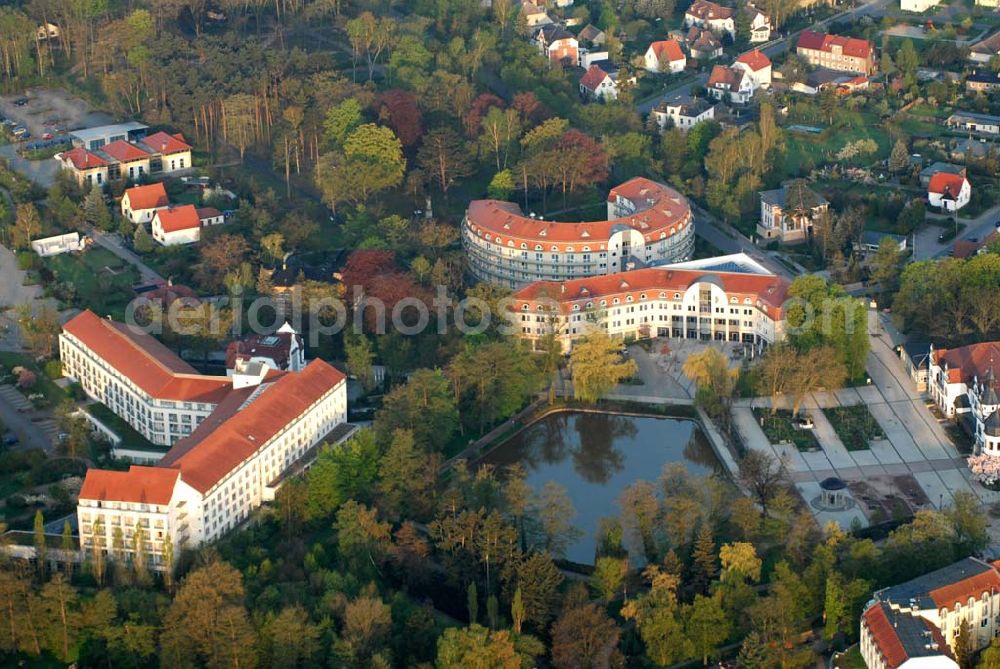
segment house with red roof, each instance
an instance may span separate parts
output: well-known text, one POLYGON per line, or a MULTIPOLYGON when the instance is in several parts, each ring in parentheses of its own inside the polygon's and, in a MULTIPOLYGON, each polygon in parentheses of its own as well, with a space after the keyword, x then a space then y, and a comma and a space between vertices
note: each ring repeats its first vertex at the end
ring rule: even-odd
POLYGON ((202 228, 223 224, 225 219, 221 211, 213 208, 198 208, 193 205, 181 205, 181 206, 159 209, 154 212, 151 223, 152 238, 164 246, 171 246, 196 243, 200 240, 202 228))
POLYGON ((739 56, 732 65, 735 68, 743 69, 751 78, 757 88, 768 88, 772 81, 772 63, 768 57, 761 51, 755 49, 739 56))
POLYGON ((784 302, 790 282, 771 273, 743 253, 709 259, 648 267, 601 276, 530 283, 512 294, 511 318, 522 338, 534 343, 552 334, 559 340, 564 351, 570 350, 574 341, 594 331, 602 331, 616 338, 627 339, 657 337, 739 343, 761 346, 784 340, 784 302))
POLYGON ((81 147, 75 147, 66 151, 55 154, 54 159, 59 162, 63 170, 71 172, 74 176, 79 186, 88 190, 95 185, 102 186, 108 181, 108 171, 109 161, 97 153, 81 147))
POLYGON ((612 66, 610 62, 606 60, 591 64, 579 81, 580 93, 584 98, 598 100, 616 100, 618 96, 618 69, 612 66))
POLYGON ((960 630, 964 624, 968 631, 965 642, 970 645, 969 651, 975 652, 987 647, 1000 632, 1000 621, 996 614, 1000 601, 1000 572, 997 565, 974 557, 969 557, 901 584, 876 591, 862 614, 860 622, 860 652, 868 669, 957 669, 956 657, 960 630))
POLYGON ((949 172, 938 172, 931 176, 928 186, 928 202, 931 206, 940 208, 944 212, 954 213, 966 205, 971 197, 971 184, 965 176, 949 172))
POLYGON ((728 67, 721 65, 714 65, 706 85, 709 96, 721 101, 736 104, 745 104, 749 102, 758 87, 753 78, 747 70, 739 67, 728 67))
POLYGON ((181 133, 171 134, 161 131, 141 139, 139 143, 142 147, 154 156, 151 160, 151 171, 155 174, 171 174, 188 170, 193 166, 191 156, 192 148, 181 133))
POLYGON ((731 37, 735 37, 735 25, 734 10, 707 0, 695 0, 686 11, 684 17, 684 27, 696 26, 710 30, 718 35, 727 34, 731 37))
POLYGON ((149 223, 157 210, 169 207, 169 200, 164 185, 160 182, 150 184, 128 188, 124 193, 120 205, 122 215, 134 224, 149 223))
POLYGON ((722 56, 723 52, 723 47, 721 42, 716 35, 707 29, 692 25, 683 37, 683 43, 687 46, 690 57, 696 60, 708 60, 722 56))
POLYGON ((666 73, 672 74, 682 72, 686 66, 686 58, 681 48, 680 43, 672 39, 652 42, 643 56, 644 62, 644 69, 655 74, 666 73))
POLYGON ((874 74, 876 67, 874 45, 868 40, 840 36, 806 30, 800 34, 795 51, 810 65, 836 71, 849 72, 867 75, 874 74))
POLYGON ((975 440, 977 452, 1000 457, 1000 342, 983 342, 951 349, 929 347, 927 391, 944 414, 961 423, 975 440))
POLYGON ((101 152, 109 158, 109 179, 114 180, 124 179, 131 182, 141 179, 149 174, 151 154, 138 146, 123 140, 117 140, 102 147, 101 152))
MULTIPOLYGON (((87 310, 67 322, 59 339, 64 376, 77 380, 88 395, 104 405, 155 444, 171 446, 155 466, 132 466, 126 471, 87 470, 79 497, 77 513, 81 550, 87 555, 108 551, 116 531, 142 532, 150 567, 169 570, 170 554, 214 540, 246 519, 259 504, 273 499, 276 489, 293 473, 312 462, 320 442, 338 443, 352 432, 346 424, 346 375, 318 359, 297 370, 278 371, 250 358, 238 358, 229 376, 203 376, 150 335, 128 325, 103 319, 87 310)), ((135 542, 129 539, 123 549, 130 560, 135 542)))

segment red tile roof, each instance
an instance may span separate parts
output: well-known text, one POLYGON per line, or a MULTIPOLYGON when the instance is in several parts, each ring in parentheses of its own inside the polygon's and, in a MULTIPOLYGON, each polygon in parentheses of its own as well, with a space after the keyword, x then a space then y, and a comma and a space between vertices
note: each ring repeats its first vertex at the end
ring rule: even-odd
POLYGON ((867 609, 862 616, 864 623, 870 632, 874 641, 886 663, 888 669, 895 669, 900 666, 909 658, 897 633, 881 604, 876 604, 867 609))
POLYGON ((92 153, 81 147, 77 147, 60 154, 62 160, 71 162, 77 170, 83 170, 97 168, 107 166, 108 162, 96 154, 92 153))
POLYGON ((586 245, 596 248, 606 244, 616 226, 627 226, 639 231, 649 242, 671 236, 691 223, 690 206, 682 195, 666 185, 641 177, 636 177, 609 191, 608 202, 615 202, 618 195, 632 202, 637 210, 634 214, 613 220, 574 223, 547 221, 525 217, 516 203, 493 200, 475 200, 468 205, 466 224, 471 232, 492 242, 506 246, 509 242, 519 247, 521 243, 540 244, 548 251, 554 245, 562 250, 568 245, 586 245))
POLYGON ((723 65, 714 65, 706 86, 713 88, 724 88, 734 90, 738 88, 740 76, 734 69, 723 65))
POLYGON ((139 147, 123 140, 117 140, 101 147, 102 152, 114 159, 120 162, 129 162, 148 159, 150 155, 139 147))
POLYGON ((171 135, 161 131, 148 136, 142 140, 142 143, 153 151, 162 154, 167 155, 191 150, 191 146, 184 141, 183 135, 179 134, 171 135))
POLYGON ((198 228, 202 227, 196 206, 190 204, 157 211, 154 218, 159 220, 159 223, 164 232, 173 232, 198 228))
POLYGON ((662 62, 666 61, 670 62, 684 60, 685 58, 680 45, 676 40, 663 40, 650 43, 649 49, 652 49, 658 61, 662 62))
POLYGON ((770 59, 762 52, 756 49, 743 54, 736 59, 736 62, 747 65, 752 71, 756 72, 772 65, 770 59))
POLYGON ((231 380, 226 377, 201 375, 192 367, 150 335, 135 331, 125 324, 101 318, 87 309, 63 325, 63 330, 80 341, 110 366, 129 379, 138 387, 151 396, 159 399, 208 403, 219 403, 231 390, 231 380))
MULTIPOLYGON (((564 312, 571 310, 573 303, 580 302, 584 303, 612 296, 624 298, 631 295, 634 302, 641 302, 644 292, 649 299, 673 299, 673 292, 682 293, 695 283, 706 278, 714 279, 729 296, 738 298, 742 306, 744 298, 749 298, 756 304, 758 300, 780 310, 790 284, 787 280, 774 275, 663 268, 645 268, 608 275, 589 277, 564 281, 542 281, 529 284, 513 294, 516 309, 520 310, 524 304, 530 304, 536 300, 556 300, 564 312), (665 293, 665 298, 658 297, 661 291, 665 293)), ((775 318, 781 317, 779 311, 770 313, 775 318)))
POLYGON ((981 380, 985 378, 991 369, 998 380, 997 392, 1000 392, 1000 341, 984 342, 951 349, 934 349, 931 361, 940 366, 948 365, 948 378, 950 383, 971 383, 974 376, 981 380))
POLYGON ((953 196, 957 196, 960 192, 966 180, 962 175, 946 172, 937 172, 931 177, 928 189, 928 193, 943 194, 947 193, 953 196))
POLYGON ((177 470, 154 467, 133 465, 126 471, 119 471, 88 469, 79 495, 79 499, 169 505, 176 482, 180 474, 177 470))
POLYGON ((708 0, 697 0, 686 10, 686 14, 693 16, 701 20, 723 20, 732 18, 733 14, 733 10, 715 3, 708 0))
POLYGON ((685 39, 693 50, 702 51, 715 50, 721 48, 721 43, 715 35, 710 31, 693 25, 688 32, 685 39))
POLYGON ((796 48, 827 52, 832 53, 835 47, 839 47, 844 55, 853 57, 866 58, 872 55, 874 50, 873 44, 867 40, 827 34, 806 30, 801 33, 796 48))
POLYGON ((965 606, 970 597, 978 601, 984 592, 1000 592, 1000 573, 995 569, 991 568, 954 583, 951 583, 930 591, 929 595, 938 608, 952 608, 958 602, 965 606))
POLYGON ((223 216, 223 213, 217 209, 213 207, 201 207, 197 209, 197 213, 200 220, 204 220, 210 218, 215 218, 223 216))
MULTIPOLYGON (((278 373, 271 375, 278 380, 262 385, 262 390, 251 402, 252 410, 240 410, 254 392, 236 391, 221 405, 189 436, 177 442, 161 461, 160 466, 179 469, 184 481, 204 494, 344 379, 345 375, 327 363, 317 359, 310 363, 299 373, 278 373)), ((246 391, 257 391, 255 387, 246 391)))
POLYGON ((169 200, 164 186, 162 182, 157 182, 148 185, 133 187, 126 190, 124 195, 128 197, 130 208, 134 211, 169 206, 169 200))
POLYGON ((596 64, 592 64, 580 80, 581 87, 582 86, 593 92, 597 90, 598 86, 604 81, 608 74, 596 64))

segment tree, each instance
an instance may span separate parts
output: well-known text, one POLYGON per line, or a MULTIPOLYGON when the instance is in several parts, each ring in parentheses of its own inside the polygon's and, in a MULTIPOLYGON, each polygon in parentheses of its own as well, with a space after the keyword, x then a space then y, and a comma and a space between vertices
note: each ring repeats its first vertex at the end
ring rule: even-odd
POLYGON ((912 41, 906 38, 902 43, 895 56, 895 63, 902 75, 911 83, 915 81, 916 73, 919 66, 919 57, 912 41))
POLYGON ((397 429, 410 430, 417 447, 427 452, 440 451, 449 443, 458 427, 458 413, 454 395, 447 379, 440 371, 421 369, 412 374, 406 383, 395 387, 384 396, 382 409, 376 414, 374 427, 379 443, 387 443, 397 429))
POLYGON ((685 631, 697 654, 702 658, 703 664, 707 667, 709 657, 719 645, 728 638, 730 631, 730 622, 722 607, 718 597, 708 597, 701 595, 696 595, 692 605, 686 607, 686 622, 685 631))
POLYGON ((226 285, 226 276, 239 269, 250 253, 250 245, 244 237, 233 234, 222 234, 209 240, 202 240, 199 246, 200 261, 196 268, 195 274, 199 281, 208 289, 221 291, 226 285))
POLYGON ((467 589, 467 610, 470 624, 477 624, 479 619, 478 610, 478 594, 475 581, 471 581, 467 589))
POLYGON ((375 356, 369 338, 363 334, 356 334, 344 333, 344 343, 347 368, 351 375, 360 381, 366 391, 372 390, 375 385, 375 379, 373 364, 375 356))
POLYGON ((37 210, 33 204, 29 203, 22 203, 16 205, 16 211, 15 224, 13 232, 13 240, 17 247, 23 249, 28 249, 33 238, 37 237, 41 230, 41 221, 37 210))
POLYGON ((345 443, 321 446, 315 462, 309 470, 306 481, 305 510, 308 519, 326 518, 348 500, 370 500, 376 483, 380 452, 370 428, 359 431, 345 443))
POLYGON ((524 620, 532 624, 539 630, 544 629, 553 615, 558 598, 558 592, 564 578, 549 556, 543 553, 531 552, 517 560, 513 565, 512 574, 508 577, 510 585, 521 591, 521 598, 524 609, 524 620))
POLYGON ((953 649, 955 656, 955 660, 960 669, 972 669, 975 655, 975 650, 971 627, 970 626, 968 620, 963 618, 960 622, 958 629, 953 642, 953 649))
POLYGON ((61 328, 58 312, 50 306, 44 305, 36 310, 31 304, 20 304, 15 308, 16 318, 22 339, 29 350, 37 357, 51 358, 55 352, 56 344, 61 328))
POLYGON ((952 505, 947 509, 946 514, 954 529, 956 558, 976 554, 983 550, 989 544, 988 520, 985 514, 980 510, 980 506, 976 497, 968 491, 961 490, 954 493, 952 499, 952 505))
POLYGON ((887 236, 882 239, 876 252, 869 260, 869 264, 871 279, 879 285, 880 292, 887 293, 895 292, 900 273, 900 269, 902 261, 902 253, 897 242, 892 238, 887 236))
POLYGON ((140 253, 151 253, 156 246, 153 239, 142 223, 136 225, 133 237, 133 248, 140 253))
POLYGON ((417 154, 417 161, 420 167, 435 182, 446 197, 449 189, 455 182, 475 173, 474 163, 465 144, 456 132, 447 127, 439 127, 427 133, 417 154))
POLYGON ((265 666, 283 669, 294 669, 301 666, 310 666, 321 650, 319 627, 309 621, 308 613, 299 605, 284 607, 278 614, 269 614, 261 630, 262 642, 262 662, 265 666))
POLYGON ((496 173, 492 178, 488 187, 488 194, 490 198, 505 201, 510 199, 516 189, 514 181, 513 175, 510 169, 505 169, 496 173))
POLYGON ((761 577, 762 560, 757 556, 754 544, 747 542, 735 542, 722 545, 719 556, 722 565, 721 582, 726 583, 741 581, 759 582, 761 577))
POLYGON ((33 541, 35 550, 36 562, 40 581, 44 580, 47 570, 47 541, 45 535, 44 518, 41 510, 39 508, 34 515, 33 534, 33 541))
POLYGON ((477 624, 473 624, 465 628, 447 628, 438 640, 436 665, 437 669, 520 669, 521 663, 510 635, 507 631, 491 631, 477 624))
POLYGON ((423 519, 430 515, 436 496, 436 483, 441 457, 436 453, 427 454, 416 447, 412 432, 401 429, 395 431, 388 449, 379 461, 378 470, 378 490, 380 497, 379 508, 391 518, 408 517, 423 519))
POLYGON ((571 608, 563 612, 552 628, 552 663, 556 669, 610 669, 624 666, 624 658, 617 646, 621 632, 617 625, 597 606, 587 602, 582 606, 571 608))
POLYGON ((370 566, 374 567, 383 557, 389 546, 391 534, 391 524, 378 521, 376 509, 368 507, 353 500, 347 500, 337 512, 335 526, 337 530, 338 552, 347 564, 360 573, 368 573, 370 566))
POLYGON ((666 666, 691 657, 693 652, 693 645, 686 635, 679 617, 679 607, 676 596, 678 577, 662 572, 656 566, 647 568, 644 574, 650 582, 650 590, 627 602, 621 611, 622 618, 636 622, 648 658, 657 665, 666 666))
POLYGON ((47 623, 46 646, 48 650, 65 662, 69 662, 71 658, 71 647, 75 646, 81 625, 77 603, 78 593, 61 574, 54 574, 51 580, 43 586, 40 593, 42 614, 47 623))
POLYGON ((760 506, 762 517, 767 518, 769 505, 786 484, 786 480, 783 464, 768 452, 750 449, 739 462, 739 477, 741 482, 749 488, 760 506))
POLYGON ((71 525, 68 520, 64 522, 61 541, 61 548, 63 555, 63 573, 66 580, 71 582, 74 562, 73 558, 76 548, 74 544, 71 525))
POLYGON ((621 345, 602 332, 595 332, 574 343, 570 359, 570 365, 575 399, 588 403, 594 403, 621 381, 632 377, 637 371, 635 360, 621 360, 621 345))
POLYGON ((365 203, 374 193, 400 185, 405 173, 406 163, 401 143, 391 129, 369 123, 358 126, 346 137, 342 151, 329 151, 320 155, 315 166, 315 181, 322 194, 324 202, 334 210, 340 202, 365 203))
POLYGON ((888 169, 895 174, 899 174, 908 168, 910 164, 909 150, 906 144, 902 139, 898 139, 895 143, 891 151, 888 164, 888 169))
POLYGON ((332 148, 342 149, 349 135, 364 122, 363 110, 360 102, 355 98, 349 98, 332 107, 327 112, 323 124, 323 137, 332 148))
POLYGON ((693 569, 697 588, 702 592, 707 592, 708 586, 718 573, 718 569, 716 557, 716 549, 711 525, 704 522, 699 530, 692 554, 693 569))
POLYGON ((215 561, 193 571, 185 578, 164 617, 160 641, 162 666, 255 667, 257 658, 255 648, 257 639, 244 607, 244 589, 240 573, 227 563, 215 561))
POLYGON ((110 212, 104 198, 104 194, 100 185, 95 184, 85 198, 83 205, 83 211, 84 219, 90 224, 102 230, 108 231, 111 230, 113 222, 110 212))
POLYGON ((598 557, 589 581, 591 588, 596 591, 605 602, 611 602, 617 595, 628 572, 628 559, 611 557, 598 557))

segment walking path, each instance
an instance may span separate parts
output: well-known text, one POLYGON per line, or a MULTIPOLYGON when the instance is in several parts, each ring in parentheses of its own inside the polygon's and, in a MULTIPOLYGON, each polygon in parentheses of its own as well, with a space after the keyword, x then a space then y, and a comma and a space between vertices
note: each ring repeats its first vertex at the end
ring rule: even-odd
POLYGON ((117 236, 92 227, 89 234, 96 244, 106 249, 125 261, 136 267, 140 273, 140 282, 145 284, 152 283, 165 283, 165 279, 155 270, 149 266, 138 256, 123 245, 117 236))

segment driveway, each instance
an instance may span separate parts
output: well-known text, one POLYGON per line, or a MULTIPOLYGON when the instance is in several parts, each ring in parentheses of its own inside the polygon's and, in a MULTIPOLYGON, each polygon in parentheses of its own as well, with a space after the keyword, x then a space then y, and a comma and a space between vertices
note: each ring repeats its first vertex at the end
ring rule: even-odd
MULTIPOLYGON (((955 239, 942 243, 937 238, 945 228, 934 225, 926 224, 915 234, 914 243, 914 260, 920 260, 944 257, 953 249, 955 239)), ((966 227, 957 238, 968 240, 975 239, 982 240, 999 227, 1000 221, 1000 203, 990 208, 974 219, 958 218, 959 223, 965 223, 966 227)))

